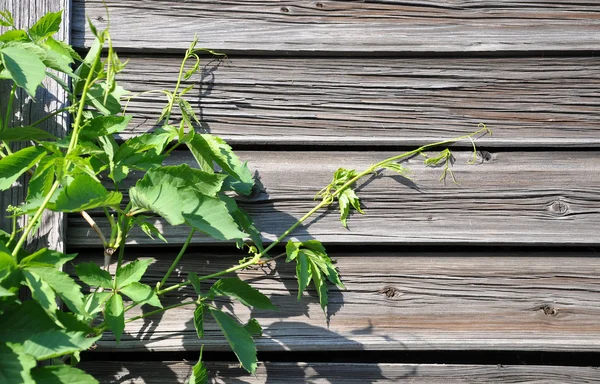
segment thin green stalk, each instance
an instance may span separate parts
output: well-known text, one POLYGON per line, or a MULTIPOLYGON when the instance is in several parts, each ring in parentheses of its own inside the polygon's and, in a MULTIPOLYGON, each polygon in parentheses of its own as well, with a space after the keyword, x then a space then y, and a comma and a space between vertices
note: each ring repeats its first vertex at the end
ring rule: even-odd
POLYGON ((10 93, 7 108, 5 114, 4 123, 2 129, 3 130, 8 128, 8 124, 10 117, 12 114, 12 107, 16 92, 17 86, 15 82, 13 82, 10 93))
MULTIPOLYGON (((422 146, 414 150, 403 153, 383 160, 361 172, 340 187, 325 199, 318 204, 291 226, 287 230, 265 249, 246 262, 216 273, 197 278, 200 281, 211 279, 255 265, 264 255, 283 240, 300 225, 320 209, 329 205, 333 202, 336 197, 363 177, 374 172, 386 164, 416 155, 427 150, 444 145, 454 143, 463 140, 469 139, 485 131, 489 132, 489 128, 484 127, 472 133, 454 138, 422 146)), ((181 283, 157 291, 158 295, 189 285, 191 282, 188 280, 181 283)))
POLYGON ((15 247, 12 253, 12 257, 16 257, 19 251, 27 239, 29 234, 36 224, 41 217, 52 197, 54 193, 59 187, 59 182, 55 181, 51 188, 49 192, 46 196, 41 205, 36 212, 33 217, 28 223, 15 247))
POLYGON ((71 110, 72 107, 66 107, 57 110, 34 122, 28 125, 32 126, 36 126, 53 117, 63 112, 65 112, 71 110))
POLYGON ((185 64, 189 56, 189 49, 188 49, 184 58, 182 61, 180 68, 176 85, 174 90, 169 101, 168 109, 168 113, 165 117, 166 122, 168 123, 170 119, 171 112, 173 108, 178 89, 179 89, 182 79, 183 72, 185 68, 185 64))
POLYGON ((195 232, 195 229, 192 228, 185 242, 176 258, 173 262, 169 269, 161 281, 158 285, 156 289, 160 290, 161 287, 165 285, 166 282, 170 276, 177 266, 180 260, 181 259, 190 243, 195 232))
POLYGON ((16 236, 17 230, 17 216, 15 213, 12 218, 12 230, 11 235, 6 245, 8 247, 10 247, 16 236))

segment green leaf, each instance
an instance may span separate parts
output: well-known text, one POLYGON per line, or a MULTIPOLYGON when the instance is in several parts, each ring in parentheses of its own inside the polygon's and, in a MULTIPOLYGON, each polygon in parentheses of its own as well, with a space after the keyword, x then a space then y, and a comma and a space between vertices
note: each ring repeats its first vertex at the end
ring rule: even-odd
POLYGON ((31 355, 40 360, 56 357, 90 348, 100 336, 87 338, 85 332, 68 331, 59 327, 35 300, 28 300, 17 306, 9 307, 0 317, 0 324, 4 324, 0 329, 0 339, 6 342, 23 344, 24 352, 31 355))
POLYGON ((198 338, 202 339, 204 335, 203 321, 204 323, 204 306, 205 305, 201 304, 196 307, 196 308, 194 312, 194 323, 198 338))
POLYGON ((138 282, 133 282, 128 285, 120 288, 120 292, 124 294, 130 298, 134 303, 139 304, 147 304, 156 307, 161 308, 163 307, 158 298, 155 291, 149 286, 138 282))
POLYGON ((149 237, 153 240, 155 236, 164 242, 169 243, 155 226, 146 220, 147 216, 136 216, 134 219, 134 224, 139 226, 142 231, 149 237))
POLYGON ((71 212, 77 212, 102 207, 118 206, 122 199, 122 194, 119 192, 108 192, 102 184, 87 174, 78 174, 70 184, 66 186, 58 196, 55 203, 48 207, 54 211, 71 212))
POLYGON ((257 362, 256 347, 251 335, 238 321, 222 311, 214 309, 209 309, 211 314, 221 329, 234 353, 235 353, 243 368, 252 374, 255 373, 257 366, 257 362))
POLYGON ((60 268, 67 262, 75 258, 78 254, 65 254, 61 252, 50 250, 46 248, 43 248, 30 255, 23 258, 20 262, 20 266, 53 266, 56 268, 60 268))
POLYGON ((51 50, 43 48, 36 44, 29 42, 13 42, 8 44, 8 46, 25 50, 36 56, 48 68, 63 72, 71 76, 75 76, 70 66, 71 61, 69 57, 65 57, 51 50))
POLYGON ((55 179, 55 171, 56 157, 52 155, 43 157, 38 164, 28 184, 28 191, 26 200, 27 202, 26 207, 21 208, 26 212, 36 210, 40 206, 44 199, 51 191, 53 183, 55 179))
POLYGON ((325 249, 319 241, 315 240, 311 240, 303 243, 289 241, 286 247, 287 258, 286 261, 291 261, 296 260, 296 273, 299 285, 298 300, 311 281, 313 281, 319 295, 321 307, 324 311, 328 301, 328 291, 326 279, 340 288, 345 288, 341 281, 332 261, 326 253, 325 249))
POLYGON ((192 285, 198 297, 202 296, 201 291, 200 281, 197 274, 195 272, 191 272, 188 274, 188 278, 192 285))
POLYGON ((27 270, 22 271, 26 284, 31 291, 32 297, 48 312, 52 314, 56 313, 57 306, 56 297, 55 293, 49 285, 39 276, 27 270))
POLYGON ((230 278, 225 278, 217 280, 210 289, 209 294, 216 296, 227 296, 232 297, 238 300, 243 304, 249 307, 254 307, 260 309, 267 309, 272 310, 277 309, 272 303, 269 298, 245 282, 235 277, 230 278))
POLYGON ((24 42, 29 40, 29 38, 26 31, 22 30, 10 30, 0 35, 0 41, 4 42, 17 41, 22 41, 24 42))
POLYGON ((244 327, 248 333, 249 333, 253 336, 261 336, 262 334, 262 328, 259 323, 255 318, 251 318, 248 322, 244 327))
POLYGON ((244 233, 240 231, 237 225, 229 214, 225 203, 216 198, 208 196, 200 191, 213 192, 220 187, 222 179, 198 170, 193 171, 188 166, 177 166, 164 169, 152 169, 130 189, 130 197, 133 204, 133 210, 149 210, 163 217, 172 225, 179 225, 186 222, 191 226, 205 233, 218 239, 225 240, 246 237, 244 233), (190 171, 187 180, 185 176, 185 170, 190 171), (189 185, 190 181, 197 182, 197 185, 189 185))
POLYGON ((10 74, 16 85, 24 89, 32 98, 35 97, 36 90, 46 76, 46 66, 38 56, 24 49, 12 46, 8 47, 3 47, 0 51, 3 64, 10 74))
POLYGON ((98 292, 98 291, 87 295, 85 299, 85 309, 88 314, 93 317, 97 313, 101 312, 103 306, 110 297, 111 297, 112 293, 108 292, 98 292))
POLYGON ((41 18, 29 29, 29 33, 35 42, 38 42, 44 39, 53 35, 59 31, 62 18, 62 10, 57 12, 50 12, 46 14, 41 18))
MULTIPOLYGON (((263 246, 261 233, 255 225, 251 217, 246 211, 239 207, 234 199, 222 193, 219 198, 224 201, 230 214, 241 229, 246 233, 250 235, 250 238, 261 253, 264 249, 263 246)), ((238 248, 242 249, 244 242, 240 238, 237 242, 238 248)))
POLYGON ((193 149, 202 155, 202 158, 208 157, 232 177, 227 183, 231 190, 246 195, 250 194, 254 185, 254 180, 250 171, 246 163, 242 163, 237 156, 226 142, 220 138, 209 134, 196 134, 189 144, 193 149))
POLYGON ((393 162, 392 163, 388 163, 384 164, 380 167, 390 170, 402 176, 410 179, 410 175, 411 173, 409 169, 404 167, 401 164, 393 162))
POLYGON ((81 293, 80 286, 67 274, 53 267, 28 267, 23 270, 24 275, 30 274, 46 283, 63 301, 71 311, 82 314, 85 313, 83 302, 83 294, 81 293))
POLYGON ((27 141, 32 140, 36 141, 47 140, 56 140, 56 137, 48 132, 38 128, 31 126, 22 126, 24 127, 11 128, 0 132, 0 140, 8 142, 21 141, 27 141))
POLYGON ((138 282, 142 277, 146 271, 150 264, 154 263, 155 259, 148 258, 146 259, 136 260, 121 267, 117 270, 116 275, 116 286, 118 290, 134 282, 138 282))
POLYGON ((347 188, 338 195, 338 199, 340 211, 340 219, 344 227, 347 227, 347 219, 350 211, 350 207, 354 208, 357 211, 362 214, 364 213, 360 206, 360 201, 354 190, 347 188))
POLYGON ((24 173, 33 166, 45 156, 46 152, 43 148, 37 147, 27 147, 0 160, 0 190, 8 190, 14 182, 24 173))
POLYGON ((109 272, 100 268, 96 263, 92 262, 88 262, 86 263, 80 263, 75 266, 76 271, 77 275, 81 281, 88 285, 96 287, 100 287, 110 289, 113 287, 112 281, 112 277, 109 272))
POLYGON ((106 303, 104 312, 105 316, 105 320, 108 327, 113 333, 118 343, 125 328, 124 309, 122 297, 118 294, 114 293, 106 303))
POLYGON ((31 370, 36 367, 36 362, 35 358, 25 353, 20 345, 0 343, 0 381, 4 384, 34 384, 35 382, 31 376, 31 370))
POLYGON ((2 9, 4 10, 0 10, 0 24, 1 26, 10 27, 14 27, 14 20, 12 15, 10 11, 6 9, 2 9))
POLYGON ((111 116, 98 116, 89 121, 83 128, 80 134, 82 139, 91 139, 102 136, 111 135, 118 133, 125 129, 133 116, 128 115, 124 116, 111 116))
POLYGON ((1 286, 0 287, 0 297, 5 297, 14 296, 17 294, 13 292, 12 292, 5 288, 1 286))
POLYGON ((203 346, 200 352, 200 356, 198 362, 194 366, 189 380, 189 384, 208 384, 208 372, 205 366, 203 365, 202 360, 203 346))
POLYGON ((103 83, 93 85, 87 93, 88 97, 86 101, 95 107, 98 111, 104 115, 116 115, 120 113, 122 109, 120 102, 120 99, 127 94, 126 90, 119 86, 115 87, 115 89, 109 92, 108 88, 107 84, 103 83), (108 96, 105 99, 105 93, 108 92, 108 96))
POLYGON ((81 317, 70 312, 65 312, 58 310, 55 314, 58 321, 66 330, 72 331, 83 332, 87 334, 94 332, 90 325, 85 320, 88 316, 81 317))
POLYGON ((68 384, 98 384, 99 382, 92 376, 77 368, 66 365, 62 365, 58 366, 51 366, 39 367, 32 370, 32 376, 37 383, 57 384, 61 383, 68 384))
POLYGON ((75 60, 80 61, 83 60, 77 52, 68 44, 62 41, 49 37, 45 43, 48 47, 48 48, 64 57, 72 64, 75 60))

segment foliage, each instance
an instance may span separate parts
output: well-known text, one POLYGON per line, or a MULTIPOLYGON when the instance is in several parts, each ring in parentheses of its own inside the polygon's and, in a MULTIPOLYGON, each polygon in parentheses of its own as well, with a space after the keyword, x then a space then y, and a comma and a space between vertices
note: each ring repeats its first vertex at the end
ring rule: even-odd
MULTIPOLYGON (((0 190, 8 190, 25 172, 31 175, 25 200, 21 206, 11 208, 13 227, 10 232, 0 232, 0 377, 4 383, 97 383, 94 378, 75 367, 81 352, 90 348, 108 330, 120 341, 127 323, 181 306, 194 305, 194 322, 198 337, 203 338, 205 316, 210 315, 218 325, 243 367, 250 373, 256 372, 257 360, 254 338, 263 332, 257 320, 251 319, 245 324, 217 307, 213 302, 220 297, 229 298, 251 308, 276 310, 269 298, 239 278, 222 276, 273 260, 267 253, 288 238, 295 228, 320 209, 338 201, 341 221, 345 227, 351 210, 363 213, 354 185, 362 178, 385 168, 404 176, 409 173, 399 162, 438 146, 473 137, 486 131, 485 127, 471 134, 429 145, 384 160, 361 172, 339 168, 329 185, 319 192, 320 202, 267 247, 263 247, 259 231, 248 214, 238 207, 232 195, 250 195, 254 184, 251 172, 224 140, 210 134, 195 132, 199 120, 185 96, 194 86, 181 87, 200 70, 200 50, 195 39, 184 56, 174 90, 156 90, 167 99, 156 131, 125 140, 117 140, 114 136, 126 128, 132 117, 126 114, 123 103, 138 95, 130 95, 116 83, 116 76, 125 66, 113 50, 109 33, 88 25, 97 39, 83 59, 67 44, 52 38, 59 30, 62 12, 49 13, 27 30, 16 29, 10 12, 1 11, 0 25, 12 28, 0 36, 0 78, 12 83, 4 120, 0 122, 0 190), (27 238, 34 233, 44 210, 81 213, 100 236, 106 257, 103 267, 92 262, 76 264, 77 280, 60 269, 75 256, 43 248, 31 254, 24 249, 27 238), (163 278, 154 286, 141 282, 154 259, 141 259, 124 263, 126 238, 135 226, 151 237, 167 241, 147 219, 159 215, 173 226, 187 226, 190 233, 179 254, 163 278), (199 276, 192 271, 183 283, 165 286, 197 231, 219 240, 231 241, 248 250, 249 256, 238 264, 210 275, 199 276), (16 91, 19 87, 33 98, 46 77, 59 82, 69 96, 69 107, 51 113, 43 119, 28 126, 8 127, 16 91), (37 127, 42 121, 64 112, 71 113, 73 122, 69 134, 63 138, 56 138, 37 127), (161 302, 162 295, 188 285, 194 288, 197 298, 164 307, 161 302), (178 147, 189 150, 197 166, 163 166, 165 159, 178 147), (102 233, 86 210, 105 215, 110 225, 110 233, 102 233), (156 309, 134 317, 128 317, 127 312, 140 305, 150 305, 156 309), (132 170, 142 174, 128 190, 129 201, 125 202, 122 186, 133 184, 132 170), (24 286, 31 291, 32 300, 20 300, 18 293, 24 286), (28 141, 29 147, 13 152, 11 142, 28 141), (201 291, 201 281, 214 281, 208 292, 201 291), (70 77, 71 85, 61 81, 56 71, 70 77), (27 219, 24 228, 18 228, 17 221, 21 216, 27 219), (113 262, 116 266, 114 275, 107 269, 113 262), (174 110, 182 117, 179 121, 173 118, 174 110)), ((289 240, 286 247, 287 262, 295 262, 298 282, 298 300, 311 285, 317 290, 322 310, 327 309, 329 284, 345 289, 333 262, 319 240, 296 242, 289 240)), ((433 166, 445 160, 444 176, 448 172, 452 157, 446 148, 436 157, 426 158, 425 163, 433 166)), ((201 361, 202 353, 190 379, 192 383, 207 383, 207 372, 201 361)))

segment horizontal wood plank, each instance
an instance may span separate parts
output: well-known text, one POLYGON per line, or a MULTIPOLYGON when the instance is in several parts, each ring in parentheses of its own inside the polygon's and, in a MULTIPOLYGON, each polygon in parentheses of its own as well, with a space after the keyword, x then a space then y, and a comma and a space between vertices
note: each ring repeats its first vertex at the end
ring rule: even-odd
MULTIPOLYGON (((295 266, 280 259, 260 269, 242 271, 237 275, 268 296, 277 307, 278 311, 252 310, 219 298, 214 304, 233 313, 243 322, 254 316, 263 327, 263 336, 255 340, 260 351, 389 350, 407 351, 426 350, 559 351, 600 351, 600 260, 594 252, 514 252, 489 250, 485 252, 457 252, 450 248, 444 253, 406 251, 383 253, 372 250, 365 254, 330 251, 330 256, 335 259, 346 289, 330 291, 326 316, 321 309, 316 294, 312 288, 298 302, 295 266)), ((205 319, 205 337, 201 341, 197 337, 193 323, 194 305, 189 305, 129 323, 118 346, 109 332, 98 343, 98 351, 198 351, 203 343, 206 351, 230 349, 209 315, 205 319)), ((166 286, 185 280, 190 271, 202 276, 236 265, 244 255, 195 249, 185 256, 166 286)), ((128 261, 138 257, 157 257, 144 278, 150 284, 161 279, 173 260, 175 252, 165 253, 146 250, 142 252, 128 252, 128 261)), ((195 299, 193 289, 187 287, 176 293, 170 292, 161 300, 164 306, 195 299)), ((77 261, 101 260, 101 251, 81 254, 77 261)), ((140 308, 127 312, 127 317, 141 315, 140 308)), ((208 284, 201 289, 207 292, 208 284)))
MULTIPOLYGON (((354 59, 243 58, 235 57, 224 61, 208 60, 203 63, 201 75, 192 79, 200 84, 186 96, 201 118, 202 128, 222 137, 234 144, 271 145, 365 145, 389 146, 422 144, 442 138, 475 131, 479 123, 484 123, 494 131, 494 136, 483 139, 486 146, 532 147, 600 146, 600 57, 450 59, 366 59, 358 62, 354 59)), ((121 83, 127 89, 135 93, 158 89, 174 89, 180 65, 180 57, 132 56, 127 68, 121 75, 121 83)), ((127 137, 152 130, 166 100, 157 94, 148 94, 132 99, 127 112, 136 116, 122 137, 127 137)))
MULTIPOLYGON (((421 157, 410 159, 403 164, 413 171, 412 181, 386 172, 381 176, 373 176, 358 186, 366 214, 351 214, 348 229, 341 226, 338 211, 332 208, 317 214, 294 232, 293 237, 302 240, 316 238, 327 243, 394 245, 398 244, 577 245, 596 245, 600 243, 597 230, 600 224, 600 200, 599 195, 600 151, 490 152, 480 152, 474 165, 467 164, 473 153, 456 152, 453 170, 460 185, 454 185, 449 175, 444 183, 438 180, 444 167, 424 167, 421 157)), ((317 204, 313 199, 318 191, 329 183, 337 167, 361 170, 395 153, 389 152, 260 152, 240 151, 239 158, 246 160, 260 182, 253 196, 239 199, 241 205, 250 212, 266 241, 271 241, 317 204)), ((87 247, 100 245, 94 233, 81 217, 72 214, 69 222, 67 238, 70 247, 87 247)), ((156 225, 172 245, 183 244, 189 232, 185 226, 170 227, 158 219, 156 225)), ((159 244, 135 229, 127 241, 140 245, 159 244)), ((193 159, 184 152, 177 152, 166 164, 194 163, 193 159)), ((197 234, 194 243, 215 244, 216 240, 197 234)), ((98 216, 98 224, 108 234, 106 220, 98 216)))
MULTIPOLYGON (((546 366, 489 365, 446 365, 424 364, 368 364, 318 363, 260 363, 255 376, 250 375, 234 364, 209 362, 205 363, 210 373, 209 383, 285 384, 298 383, 323 384, 370 383, 388 384, 397 383, 516 383, 533 382, 556 383, 588 383, 600 380, 600 372, 594 367, 546 366)), ((191 373, 193 362, 104 362, 95 361, 79 365, 97 378, 101 384, 119 382, 126 382, 130 384, 146 384, 185 383, 191 373)))
MULTIPOLYGON (((299 53, 316 54, 351 53, 368 54, 440 52, 504 52, 593 51, 600 49, 600 20, 597 16, 599 9, 597 2, 590 0, 574 2, 568 0, 548 1, 497 1, 487 0, 475 2, 453 1, 438 2, 418 1, 409 2, 391 1, 366 2, 360 1, 256 1, 244 0, 227 2, 215 1, 185 1, 167 0, 147 2, 132 0, 109 0, 110 19, 115 47, 136 50, 185 49, 196 33, 203 47, 238 53, 299 53)), ((85 14, 100 28, 105 28, 109 22, 101 0, 74 0, 74 45, 89 46, 93 38, 86 26, 85 14)))

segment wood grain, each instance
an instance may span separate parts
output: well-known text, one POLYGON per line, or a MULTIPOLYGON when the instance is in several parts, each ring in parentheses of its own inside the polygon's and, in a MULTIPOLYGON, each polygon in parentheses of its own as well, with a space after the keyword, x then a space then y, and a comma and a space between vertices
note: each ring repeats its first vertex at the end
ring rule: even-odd
MULTIPOLYGON (((210 373, 210 383, 286 384, 299 383, 321 384, 372 383, 386 384, 399 383, 507 383, 588 383, 596 381, 600 378, 600 372, 594 367, 500 365, 446 365, 424 364, 354 364, 332 363, 260 363, 255 376, 250 375, 234 364, 209 362, 205 363, 210 373)), ((103 384, 115 383, 144 384, 185 383, 191 373, 192 362, 84 362, 81 366, 91 373, 103 384)))
MULTIPOLYGON (((54 81, 47 78, 43 83, 43 87, 38 88, 34 102, 24 91, 18 90, 13 107, 13 115, 10 126, 15 127, 32 123, 52 112, 65 106, 67 101, 67 95, 61 87, 54 81)), ((31 1, 11 0, 1 0, 0 9, 7 9, 12 12, 17 28, 28 28, 44 15, 49 12, 63 11, 63 21, 59 32, 56 37, 69 43, 71 34, 71 0, 35 0, 31 1)), ((29 241, 28 248, 37 250, 42 247, 49 247, 58 250, 64 250, 65 245, 64 234, 65 214, 48 212, 42 216, 41 223, 37 232, 29 241)), ((5 212, 8 205, 17 206, 24 202, 27 192, 25 185, 27 180, 24 176, 8 191, 0 193, 0 227, 8 231, 11 227, 11 220, 7 218, 5 212)), ((68 126, 68 115, 64 112, 38 126, 59 137, 65 136, 68 126)), ((4 116, 6 105, 11 85, 3 80, 0 84, 0 104, 1 116, 4 116)), ((67 75, 59 75, 63 80, 67 82, 67 75)), ((19 144, 14 144, 13 150, 20 148, 19 144)), ((0 28, 1 33, 7 28, 0 28)), ((22 221, 20 225, 26 225, 22 221)))
MULTIPOLYGON (((449 175, 445 182, 438 181, 443 168, 424 167, 421 157, 411 159, 403 164, 413 171, 412 181, 386 172, 380 177, 373 176, 357 187, 367 214, 351 214, 348 230, 341 226, 337 210, 332 208, 315 215, 292 235, 301 240, 316 238, 327 243, 396 245, 402 244, 571 245, 599 245, 597 230, 600 220, 600 200, 599 195, 600 153, 596 151, 496 152, 480 152, 475 165, 468 165, 472 153, 456 151, 453 169, 460 185, 454 185, 449 175)), ((327 184, 338 167, 361 170, 395 153, 389 152, 259 152, 239 151, 240 159, 248 161, 251 169, 260 180, 259 186, 252 197, 240 199, 240 205, 249 211, 267 241, 271 241, 317 204, 313 199, 316 193, 327 184)), ((74 247, 99 246, 99 240, 78 215, 69 218, 68 245, 74 247)), ((156 224, 172 245, 183 244, 188 234, 188 227, 168 227, 159 219, 156 224)), ((142 245, 159 245, 139 231, 133 230, 128 243, 142 245)), ((178 153, 165 164, 194 163, 192 159, 183 152, 178 153)), ((215 244, 215 240, 197 235, 194 243, 215 244)), ((108 233, 105 219, 98 217, 98 224, 108 233)), ((123 189, 131 186, 131 182, 122 184, 123 189)))
MULTIPOLYGON (((231 53, 300 54, 386 54, 452 52, 519 52, 594 51, 600 47, 600 25, 597 2, 589 0, 574 2, 566 0, 551 1, 492 1, 466 2, 458 0, 439 2, 415 1, 410 2, 390 1, 313 1, 241 0, 225 2, 217 1, 189 1, 163 0, 150 3, 131 0, 109 0, 108 4, 114 42, 118 48, 136 50, 185 49, 196 33, 202 46, 231 53)), ((89 46, 93 37, 86 28, 84 15, 89 16, 100 29, 107 26, 106 10, 100 0, 74 0, 74 43, 78 46, 89 46)))
MULTIPOLYGON (((192 80, 199 84, 187 96, 203 123, 199 130, 208 130, 233 144, 329 146, 383 146, 418 145, 474 131, 479 123, 484 123, 494 131, 494 135, 481 141, 487 146, 522 147, 600 147, 600 57, 508 58, 462 59, 445 58, 433 59, 331 58, 256 58, 234 57, 223 62, 207 58, 202 64, 202 72, 192 80)), ((121 75, 121 83, 127 89, 135 93, 158 89, 174 89, 181 57, 131 56, 129 65, 121 75)), ((152 130, 166 100, 159 95, 150 94, 133 98, 127 112, 135 116, 123 138, 152 130)))
MULTIPOLYGON (((260 351, 390 350, 401 351, 434 350, 555 351, 600 351, 600 323, 596 320, 600 314, 600 260, 593 251, 553 252, 476 251, 462 252, 449 248, 443 252, 400 251, 385 254, 371 249, 368 253, 329 252, 341 274, 346 290, 331 289, 327 318, 320 308, 316 294, 312 288, 298 302, 295 266, 280 259, 261 269, 242 271, 237 275, 268 296, 277 307, 278 311, 251 310, 218 298, 216 305, 235 314, 243 322, 254 316, 264 328, 263 336, 255 340, 260 351)), ((129 323, 118 346, 109 332, 98 344, 98 351, 196 351, 205 343, 205 351, 230 349, 211 318, 205 319, 205 339, 199 340, 193 327, 193 305, 170 310, 161 315, 129 323)), ((189 272, 197 272, 201 276, 236 265, 243 254, 194 249, 185 256, 166 286, 185 280, 189 272)), ((158 260, 150 268, 145 277, 149 283, 159 280, 170 265, 175 253, 147 250, 128 253, 128 261, 140 257, 154 257, 158 260)), ((163 306, 194 299, 194 290, 188 287, 177 293, 170 293, 162 299, 163 306)), ((100 253, 86 252, 79 256, 78 261, 100 260, 100 253)), ((138 308, 127 313, 128 318, 142 313, 138 308)))

